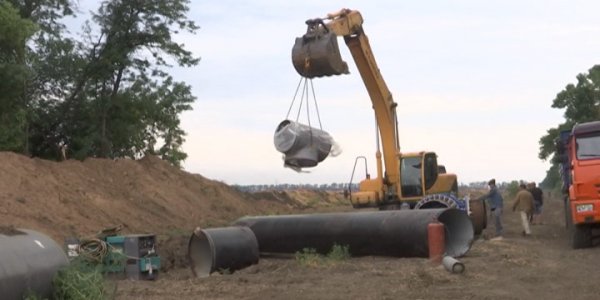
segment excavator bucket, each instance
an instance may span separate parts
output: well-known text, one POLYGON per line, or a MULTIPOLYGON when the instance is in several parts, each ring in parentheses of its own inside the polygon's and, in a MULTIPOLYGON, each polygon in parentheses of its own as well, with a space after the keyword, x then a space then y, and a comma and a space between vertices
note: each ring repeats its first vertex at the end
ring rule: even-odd
POLYGON ((337 41, 337 36, 326 27, 322 20, 310 20, 306 22, 308 26, 307 33, 301 37, 296 38, 292 51, 292 61, 295 69, 301 76, 309 78, 346 74, 349 74, 347 63, 342 60, 337 41))

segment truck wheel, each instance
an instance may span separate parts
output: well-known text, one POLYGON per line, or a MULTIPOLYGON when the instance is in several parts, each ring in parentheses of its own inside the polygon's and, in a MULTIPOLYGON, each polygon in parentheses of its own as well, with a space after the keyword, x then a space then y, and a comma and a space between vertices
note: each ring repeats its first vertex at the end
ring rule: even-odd
POLYGON ((571 214, 570 205, 568 197, 565 197, 563 200, 564 206, 565 224, 565 228, 569 229, 572 225, 571 218, 571 214))
POLYGON ((591 226, 587 225, 571 225, 572 229, 571 235, 572 241, 572 245, 573 249, 588 248, 592 246, 592 237, 591 226))

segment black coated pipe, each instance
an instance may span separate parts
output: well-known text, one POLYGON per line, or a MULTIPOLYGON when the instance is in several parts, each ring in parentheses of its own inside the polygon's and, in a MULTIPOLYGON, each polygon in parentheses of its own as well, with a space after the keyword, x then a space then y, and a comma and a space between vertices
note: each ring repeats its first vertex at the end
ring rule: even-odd
POLYGON ((375 255, 405 257, 428 257, 428 242, 427 227, 430 222, 442 222, 445 227, 445 244, 446 254, 455 257, 463 256, 470 248, 474 235, 472 222, 466 213, 457 209, 445 208, 443 209, 403 210, 317 214, 244 217, 234 222, 235 225, 248 226, 254 233, 258 241, 260 253, 294 253, 305 248, 312 248, 321 253, 328 253, 335 244, 349 247, 351 255, 359 256, 364 255, 375 255))
POLYGON ((52 293, 52 280, 59 269, 68 265, 68 259, 62 248, 53 240, 49 237, 36 231, 25 229, 9 229, 0 227, 0 299, 5 299, 10 300, 15 299, 22 300, 30 293, 42 299, 50 297, 52 293))
POLYGON ((259 259, 259 250, 257 240, 253 232, 248 227, 233 226, 235 227, 226 227, 206 229, 196 228, 190 239, 188 247, 188 254, 191 264, 192 271, 196 277, 207 277, 212 273, 218 271, 223 271, 232 272, 257 263, 259 259))

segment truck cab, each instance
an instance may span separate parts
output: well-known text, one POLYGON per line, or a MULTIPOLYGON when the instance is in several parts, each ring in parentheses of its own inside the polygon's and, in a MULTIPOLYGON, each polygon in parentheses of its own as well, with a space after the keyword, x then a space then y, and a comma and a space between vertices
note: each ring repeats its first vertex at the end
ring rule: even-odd
POLYGON ((592 246, 592 229, 600 226, 600 121, 576 124, 571 130, 561 131, 557 144, 557 151, 560 162, 560 170, 563 187, 563 193, 565 205, 565 214, 567 226, 570 230, 573 248, 583 248, 592 246))

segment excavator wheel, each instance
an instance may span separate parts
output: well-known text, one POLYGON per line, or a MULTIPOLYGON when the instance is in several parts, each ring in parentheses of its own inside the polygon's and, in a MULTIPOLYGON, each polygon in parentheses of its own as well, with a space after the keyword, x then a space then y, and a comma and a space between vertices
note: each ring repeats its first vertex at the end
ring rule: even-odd
POLYGON ((415 205, 415 209, 422 209, 443 208, 459 208, 458 200, 455 196, 448 194, 431 194, 433 195, 428 195, 423 198, 415 205))
MULTIPOLYGON (((415 205, 415 209, 449 208, 455 208, 466 212, 466 204, 464 201, 460 201, 457 197, 451 194, 434 194, 432 195, 428 195, 423 198, 415 205)), ((473 202, 470 202, 472 212, 470 216, 472 222, 475 235, 480 235, 487 226, 487 217, 485 211, 485 205, 482 201, 480 205, 473 205, 473 202)))
POLYGON ((323 21, 318 19, 307 21, 308 26, 307 33, 301 37, 296 38, 295 43, 292 49, 292 62, 296 70, 301 76, 310 78, 345 74, 349 73, 347 63, 342 60, 337 40, 337 36, 327 28, 323 21))

